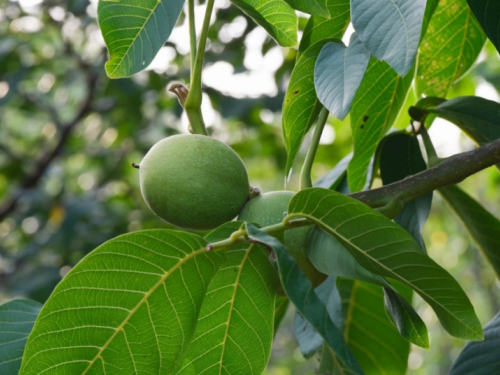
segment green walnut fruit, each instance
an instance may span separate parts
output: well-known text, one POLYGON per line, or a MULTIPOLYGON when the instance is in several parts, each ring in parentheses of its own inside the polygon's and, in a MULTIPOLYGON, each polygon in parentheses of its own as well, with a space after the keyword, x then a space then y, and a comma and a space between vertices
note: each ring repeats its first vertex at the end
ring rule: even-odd
MULTIPOLYGON (((245 205, 237 220, 256 223, 263 227, 273 225, 282 222, 291 200, 295 193, 290 191, 274 191, 276 192, 264 193, 252 199, 245 205)), ((300 268, 312 282, 315 287, 325 280, 326 276, 316 270, 308 258, 306 252, 306 245, 308 232, 311 227, 307 226, 298 228, 290 229, 274 235, 277 239, 283 242, 288 251, 297 261, 300 268)))
POLYGON ((174 225, 183 228, 197 230, 208 230, 213 229, 235 218, 244 206, 248 198, 250 189, 246 168, 238 155, 228 145, 207 136, 197 135, 176 135, 161 140, 151 148, 140 164, 140 183, 142 195, 150 209, 161 218, 174 225))

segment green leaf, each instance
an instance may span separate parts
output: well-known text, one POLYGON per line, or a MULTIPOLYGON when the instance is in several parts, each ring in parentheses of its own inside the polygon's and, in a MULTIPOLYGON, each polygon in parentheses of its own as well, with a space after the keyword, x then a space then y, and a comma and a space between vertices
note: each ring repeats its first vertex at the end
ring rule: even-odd
POLYGON ((68 374, 78 374, 87 373, 108 375, 130 373, 165 374, 171 373, 181 359, 193 335, 200 308, 209 283, 224 259, 225 252, 206 252, 207 242, 197 235, 177 231, 163 230, 150 230, 123 235, 107 242, 92 252, 73 268, 56 288, 42 309, 27 343, 21 369, 23 375, 38 375, 49 371, 68 374))
POLYGON ((330 17, 311 16, 305 26, 299 47, 298 59, 302 53, 310 47, 320 41, 326 39, 341 39, 349 24, 350 18, 350 0, 327 0, 327 6, 330 13, 330 17))
POLYGON ((468 342, 456 360, 450 372, 450 375, 490 375, 499 374, 500 338, 500 312, 484 327, 485 340, 481 342, 468 342))
POLYGON ((323 346, 322 350, 320 363, 317 372, 318 374, 327 375, 352 375, 353 373, 347 368, 342 366, 342 363, 337 359, 335 354, 333 350, 325 343, 323 346))
POLYGON ((168 39, 182 10, 185 0, 100 0, 98 6, 98 17, 99 25, 110 55, 110 59, 106 64, 106 72, 110 78, 118 78, 129 77, 148 67, 160 49, 168 39))
POLYGON ((449 186, 444 188, 439 189, 439 192, 458 216, 480 250, 489 262, 495 271, 500 280, 500 221, 475 200, 457 186, 449 186))
POLYGON ((292 8, 303 12, 312 15, 316 16, 329 17, 330 15, 327 5, 328 0, 285 0, 292 8))
POLYGON ((432 113, 453 123, 459 127, 481 146, 492 141, 500 138, 500 104, 480 97, 471 96, 469 97, 459 97, 446 101, 432 109, 427 109, 427 113, 432 113))
POLYGON ((475 16, 481 25, 488 37, 500 53, 500 4, 498 1, 486 0, 467 0, 467 1, 475 16))
POLYGON ((384 307, 384 295, 381 287, 359 281, 341 279, 338 285, 342 300, 345 319, 343 329, 346 340, 350 348, 360 363, 366 375, 402 375, 406 373, 410 344, 399 333, 387 316, 384 307))
POLYGON ((411 1, 405 0, 351 0, 352 23, 360 39, 371 54, 379 60, 386 61, 400 76, 405 76, 413 66, 419 43, 426 6, 426 0, 415 0, 411 1))
MULTIPOLYGON (((294 324, 295 326, 295 335, 302 353, 306 359, 310 358, 323 346, 323 339, 319 333, 314 328, 311 324, 296 311, 294 324)), ((342 324, 342 316, 340 296, 336 287, 336 277, 330 277, 315 289, 315 292, 318 297, 326 306, 330 318, 339 328, 342 324)))
POLYGON ((410 74, 403 78, 398 76, 394 70, 384 62, 378 61, 372 58, 357 94, 354 100, 351 112, 351 125, 354 147, 354 156, 348 167, 348 177, 349 187, 352 192, 361 191, 367 182, 368 168, 371 159, 376 150, 378 142, 383 138, 396 119, 402 107, 414 76, 410 74))
MULTIPOLYGON (((422 156, 419 143, 416 137, 409 134, 399 132, 388 135, 381 143, 379 156, 380 164, 380 173, 384 185, 393 183, 420 172, 426 169, 426 164, 422 156)), ((429 214, 431 207, 433 194, 431 193, 417 198, 406 204, 402 211, 394 220, 398 224, 407 230, 417 242, 421 249, 425 250, 425 245, 421 233, 429 214)))
POLYGON ((478 56, 485 42, 485 37, 478 23, 469 8, 465 0, 441 0, 432 17, 425 36, 420 46, 418 67, 416 78, 417 90, 419 95, 445 97, 452 85, 469 70, 478 56))
POLYGON ((362 375, 363 373, 357 361, 348 348, 340 330, 331 319, 329 314, 327 308, 315 293, 311 283, 302 272, 293 258, 279 241, 247 222, 247 230, 250 239, 264 244, 272 248, 276 256, 281 282, 289 298, 294 304, 297 310, 303 317, 307 319, 333 350, 344 366, 352 370, 354 374, 362 375))
POLYGON ((274 335, 276 334, 277 330, 278 330, 282 320, 286 313, 289 305, 289 300, 286 296, 282 296, 278 295, 276 297, 274 319, 274 335))
POLYGON ((348 48, 341 42, 329 42, 322 49, 316 61, 314 73, 314 81, 316 92, 321 103, 338 119, 343 120, 350 111, 354 97, 362 81, 370 59, 370 55, 358 38, 355 32, 351 38, 348 48))
POLYGON ((238 7, 258 24, 266 30, 270 36, 276 40, 278 44, 284 47, 292 47, 298 44, 297 34, 298 30, 298 18, 294 10, 283 0, 231 0, 232 3, 238 7))
POLYGON ((469 300, 459 285, 449 273, 424 254, 410 234, 378 212, 360 202, 336 192, 319 188, 312 188, 301 191, 294 196, 289 205, 287 220, 297 217, 307 218, 328 233, 336 237, 354 256, 361 266, 374 273, 401 281, 416 291, 434 310, 444 328, 453 336, 464 339, 481 340, 483 336, 479 321, 469 300))
POLYGON ((322 40, 314 45, 304 52, 298 60, 292 73, 283 105, 282 129, 283 133, 283 137, 288 154, 286 170, 286 175, 288 175, 293 164, 295 158, 307 133, 316 120, 322 107, 316 95, 314 84, 314 67, 318 56, 322 48, 328 41, 322 40))
MULTIPOLYGON (((429 344, 427 329, 424 323, 413 308, 382 276, 372 273, 361 266, 350 252, 334 237, 318 229, 310 231, 307 244, 308 255, 312 263, 319 271, 331 276, 339 277, 363 281, 384 287, 385 301, 386 310, 391 320, 405 339, 421 347, 428 348, 429 344)), ((405 291, 406 295, 412 296, 411 289, 405 291)))
POLYGON ((33 326, 42 306, 40 303, 31 300, 23 299, 16 299, 0 305, 0 374, 13 375, 18 374, 26 343, 28 336, 32 330, 33 326))
POLYGON ((352 159, 353 155, 354 154, 350 153, 340 161, 337 164, 334 168, 321 177, 314 183, 314 187, 319 187, 327 189, 336 190, 342 181, 347 175, 347 168, 349 163, 352 159))
MULTIPOLYGON (((274 331, 275 291, 278 280, 276 271, 269 260, 269 252, 263 245, 245 243, 227 248, 227 259, 209 285, 201 310, 194 335, 183 362, 175 374, 196 375, 204 372, 217 374, 228 373, 232 375, 241 374, 261 374, 266 367, 270 354, 274 331)), ((241 223, 232 222, 222 226, 206 237, 207 242, 215 242, 229 237, 232 233, 240 228, 241 223)))

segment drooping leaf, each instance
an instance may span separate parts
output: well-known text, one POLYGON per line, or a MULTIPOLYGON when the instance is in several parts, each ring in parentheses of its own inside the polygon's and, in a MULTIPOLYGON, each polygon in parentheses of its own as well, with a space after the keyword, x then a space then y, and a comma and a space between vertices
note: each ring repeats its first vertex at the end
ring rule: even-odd
POLYGON ((406 373, 410 344, 398 332, 387 316, 384 307, 384 295, 381 288, 375 285, 346 279, 341 279, 338 285, 342 300, 345 319, 343 329, 346 341, 354 354, 359 361, 366 375, 405 375, 406 373))
POLYGON ((193 335, 200 308, 208 286, 224 258, 224 252, 206 252, 207 242, 197 235, 167 230, 150 230, 123 235, 107 242, 95 250, 74 267, 56 288, 42 309, 27 343, 20 373, 24 375, 36 375, 57 369, 57 373, 78 374, 87 373, 108 375, 129 373, 170 374, 181 359, 193 335))
MULTIPOLYGON (((394 133, 389 135, 381 142, 379 158, 380 160, 380 173, 384 185, 399 181, 409 176, 420 172, 426 169, 426 164, 422 156, 419 143, 416 137, 406 133, 394 133)), ((432 202, 432 192, 423 196, 419 197, 405 205, 401 213, 393 220, 407 230, 417 242, 422 249, 425 250, 425 245, 421 233, 429 214, 432 202)))
POLYGON ((421 33, 426 4, 426 0, 417 0, 413 1, 403 0, 351 0, 352 23, 361 40, 369 52, 379 60, 385 61, 401 76, 405 76, 413 66, 417 52, 421 33))
MULTIPOLYGON (((403 337, 414 344, 425 348, 429 348, 429 343, 427 329, 424 323, 417 313, 409 303, 381 276, 368 271, 359 264, 351 253, 334 237, 316 228, 309 232, 307 245, 308 255, 315 267, 320 271, 328 275, 367 282, 384 287, 385 303, 387 313, 403 337)), ((411 301, 412 293, 411 289, 405 285, 400 287, 411 301)), ((358 303, 363 304, 362 300, 358 303)))
POLYGON ((496 375, 500 374, 499 358, 500 354, 500 312, 484 327, 485 340, 481 342, 468 342, 456 360, 450 372, 450 375, 496 375))
POLYGON ((353 375, 349 368, 343 367, 341 362, 337 360, 336 356, 333 350, 325 343, 323 345, 320 362, 317 372, 318 374, 331 375, 353 375))
POLYGON ((477 58, 484 44, 485 36, 467 4, 466 0, 441 0, 431 20, 424 38, 420 46, 419 57, 416 79, 418 93, 428 96, 445 97, 451 86, 467 72, 477 58))
POLYGON ((238 7, 258 24, 266 30, 270 36, 276 40, 278 44, 284 47, 292 47, 297 45, 298 18, 294 10, 283 0, 231 0, 232 3, 238 7))
POLYGON ((278 295, 276 298, 275 306, 275 310, 274 317, 275 315, 274 324, 274 334, 276 334, 277 330, 278 330, 282 320, 286 313, 289 305, 289 300, 286 296, 282 296, 278 295))
POLYGON ((498 51, 500 52, 500 4, 498 1, 486 0, 467 0, 467 1, 475 16, 481 25, 486 34, 498 51))
POLYGON ((27 340, 42 306, 41 304, 35 301, 24 299, 16 299, 0 305, 0 374, 14 375, 18 374, 27 340))
MULTIPOLYGON (((296 311, 294 324, 295 326, 295 335, 302 353, 305 358, 310 358, 323 346, 323 338, 314 328, 311 324, 296 311)), ((337 327, 341 327, 343 318, 342 317, 342 309, 340 297, 336 285, 336 277, 330 277, 315 289, 315 292, 318 297, 325 305, 328 311, 329 316, 337 327)))
POLYGON ((298 60, 292 73, 283 105, 282 129, 283 137, 288 154, 286 170, 286 175, 288 175, 294 160, 307 133, 316 120, 322 107, 317 97, 314 85, 314 67, 318 56, 322 48, 327 42, 327 40, 322 40, 306 50, 298 60))
POLYGON ((350 0, 327 0, 327 6, 330 13, 330 17, 312 16, 309 19, 304 29, 299 48, 299 53, 298 58, 306 50, 313 45, 322 40, 341 39, 349 24, 350 18, 350 0))
POLYGON ((315 64, 314 77, 315 88, 320 102, 338 119, 343 120, 350 111, 354 97, 360 85, 370 60, 370 55, 358 38, 355 32, 351 38, 348 48, 341 42, 329 42, 322 49, 315 64))
POLYGON ((398 76, 394 70, 384 62, 378 61, 372 58, 360 87, 355 97, 351 111, 351 125, 354 149, 354 155, 348 167, 348 181, 351 192, 361 191, 367 182, 368 168, 370 162, 379 142, 391 127, 398 115, 404 102, 414 74, 409 74, 403 78, 398 76))
POLYGON ((462 190, 457 186, 454 185, 439 189, 439 192, 460 219, 478 247, 491 265, 500 279, 500 220, 495 217, 478 202, 462 190))
POLYGON ((110 55, 110 59, 106 64, 106 72, 110 78, 118 78, 129 77, 148 67, 160 49, 168 39, 182 10, 185 0, 125 0, 121 1, 111 0, 100 0, 98 6, 98 17, 99 25, 110 55))
POLYGON ((315 16, 329 17, 330 15, 327 5, 328 0, 285 0, 292 8, 309 14, 315 16))
POLYGON ((453 336, 464 339, 482 340, 482 329, 473 307, 458 283, 449 273, 424 254, 412 236, 381 214, 362 203, 334 191, 318 188, 304 189, 295 195, 290 202, 287 220, 297 217, 307 218, 326 232, 336 237, 354 256, 358 263, 373 273, 399 280, 414 289, 434 310, 444 328, 453 336))
POLYGON ((247 230, 250 239, 264 244, 272 248, 276 256, 281 282, 289 298, 303 317, 307 319, 333 350, 341 362, 355 374, 363 375, 363 373, 357 361, 348 348, 340 330, 335 324, 330 317, 327 308, 315 293, 311 283, 302 272, 293 258, 279 241, 247 222, 247 230))
MULTIPOLYGON (((243 374, 261 374, 268 363, 274 331, 275 290, 277 283, 277 274, 269 259, 269 252, 263 245, 245 243, 227 248, 227 259, 209 285, 201 310, 194 335, 182 364, 174 374, 195 375, 208 371, 215 374, 228 373, 232 375, 243 374)), ((208 242, 214 242, 227 238, 242 226, 240 222, 229 222, 205 237, 208 242)))

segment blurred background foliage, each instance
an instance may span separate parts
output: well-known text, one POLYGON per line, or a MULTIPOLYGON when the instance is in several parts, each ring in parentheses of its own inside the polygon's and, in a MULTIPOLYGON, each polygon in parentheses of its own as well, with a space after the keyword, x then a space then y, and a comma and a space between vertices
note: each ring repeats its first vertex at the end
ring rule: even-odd
MULTIPOLYGON (((0 0, 0 303, 21 295, 44 303, 60 279, 83 257, 105 241, 121 234, 142 229, 168 227, 147 209, 140 194, 137 171, 130 166, 138 162, 155 142, 169 135, 187 132, 187 121, 176 98, 166 90, 171 82, 189 83, 189 66, 187 25, 182 15, 171 38, 147 70, 129 79, 109 80, 103 71, 107 55, 96 19, 97 1, 79 0, 0 0)), ((243 159, 248 169, 252 185, 265 192, 284 188, 286 154, 281 134, 281 107, 296 53, 294 49, 281 49, 264 32, 226 0, 218 0, 211 30, 204 75, 204 111, 211 135, 231 145, 243 159)), ((456 277, 469 295, 483 324, 487 323, 500 308, 500 283, 445 203, 435 193, 432 213, 423 233, 429 254, 456 277)), ((443 331, 431 309, 417 298, 417 309, 429 327, 432 350, 428 351, 414 347, 409 359, 409 374, 444 374, 465 343, 454 339, 443 331)), ((477 95, 498 101, 500 89, 500 59, 492 47, 487 44, 475 67, 456 83, 448 96, 477 95)), ((313 374, 317 363, 302 358, 293 335, 293 312, 289 311, 276 337, 267 375, 313 374)), ((315 179, 329 170, 352 149, 348 119, 342 123, 331 118, 324 132, 313 171, 315 179)), ((496 215, 500 217, 499 174, 491 167, 461 184, 496 215)), ((438 120, 430 131, 441 157, 473 148, 453 125, 438 120)), ((298 172, 307 148, 306 141, 286 188, 294 191, 298 186, 298 172)), ((409 125, 408 114, 403 111, 395 125, 400 128, 409 125)), ((198 22, 205 9, 201 3, 197 6, 198 22)), ((301 25, 305 25, 305 15, 300 16, 301 25)), ((407 106, 414 100, 410 94, 407 106)))

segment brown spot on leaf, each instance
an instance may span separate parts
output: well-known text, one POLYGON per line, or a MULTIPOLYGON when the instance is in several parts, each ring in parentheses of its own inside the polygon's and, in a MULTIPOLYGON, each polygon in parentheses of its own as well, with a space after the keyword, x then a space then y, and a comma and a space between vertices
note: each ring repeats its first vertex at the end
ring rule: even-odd
POLYGON ((363 121, 366 122, 368 121, 369 117, 370 116, 364 116, 363 121))
POLYGON ((360 129, 363 129, 364 128, 364 124, 360 126, 360 129))
POLYGON ((297 90, 292 93, 295 95, 299 93, 299 90, 297 90))

